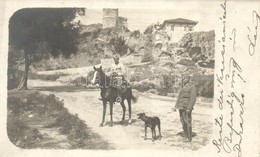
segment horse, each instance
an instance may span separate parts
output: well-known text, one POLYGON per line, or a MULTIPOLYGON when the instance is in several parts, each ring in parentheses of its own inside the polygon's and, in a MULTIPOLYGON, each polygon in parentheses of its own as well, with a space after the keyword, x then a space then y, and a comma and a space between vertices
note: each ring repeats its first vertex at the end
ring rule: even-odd
MULTIPOLYGON (((92 84, 97 85, 98 83, 100 90, 101 88, 101 94, 103 106, 103 114, 102 121, 99 126, 102 127, 104 126, 106 110, 106 106, 108 102, 110 106, 110 125, 108 126, 112 127, 113 125, 113 106, 116 101, 118 94, 117 89, 113 87, 110 87, 110 77, 106 75, 104 71, 102 70, 102 66, 99 67, 101 68, 95 68, 97 67, 93 66, 94 70, 94 75, 92 80, 92 84), (111 88, 111 90, 110 94, 106 97, 106 95, 108 91, 109 88, 111 88)), ((127 100, 129 112, 129 117, 128 124, 131 124, 132 120, 131 119, 131 111, 132 113, 131 104, 131 100, 136 101, 136 98, 133 96, 131 87, 128 87, 125 92, 124 91, 121 95, 121 99, 122 99, 120 103, 122 107, 123 111, 123 114, 121 122, 122 124, 125 119, 125 115, 126 107, 124 101, 125 100, 127 100)))

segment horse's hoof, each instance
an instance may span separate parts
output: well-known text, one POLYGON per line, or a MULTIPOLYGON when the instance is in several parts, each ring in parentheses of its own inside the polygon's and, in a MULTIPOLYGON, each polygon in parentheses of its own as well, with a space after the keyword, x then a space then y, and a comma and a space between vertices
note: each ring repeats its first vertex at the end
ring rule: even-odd
POLYGON ((112 127, 113 127, 113 123, 110 123, 109 126, 112 127))
POLYGON ((152 139, 152 143, 153 142, 156 140, 152 139))
POLYGON ((103 127, 105 125, 102 123, 100 123, 99 127, 103 127))
POLYGON ((146 136, 144 139, 145 140, 147 140, 146 136))
POLYGON ((132 122, 131 118, 128 122, 128 124, 131 124, 132 122))

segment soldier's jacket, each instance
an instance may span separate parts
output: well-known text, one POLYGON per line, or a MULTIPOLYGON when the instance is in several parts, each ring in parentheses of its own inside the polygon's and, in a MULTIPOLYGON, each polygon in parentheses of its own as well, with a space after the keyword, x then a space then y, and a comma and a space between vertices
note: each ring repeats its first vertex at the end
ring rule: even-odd
POLYGON ((182 87, 178 96, 175 108, 178 109, 188 109, 193 110, 193 108, 196 102, 196 98, 197 96, 196 92, 196 88, 195 86, 190 84, 189 82, 188 84, 187 84, 183 87, 182 87))

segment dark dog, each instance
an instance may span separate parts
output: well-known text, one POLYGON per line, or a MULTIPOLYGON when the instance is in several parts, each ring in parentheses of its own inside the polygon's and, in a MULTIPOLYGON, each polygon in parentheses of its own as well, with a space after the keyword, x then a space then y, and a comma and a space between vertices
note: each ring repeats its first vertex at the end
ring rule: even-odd
POLYGON ((152 131, 152 140, 154 141, 156 137, 156 133, 155 128, 157 124, 159 131, 159 138, 160 140, 162 136, 161 135, 160 120, 159 118, 155 116, 156 117, 149 117, 144 114, 146 113, 139 113, 138 115, 137 113, 138 119, 140 119, 145 122, 145 140, 147 136, 147 127, 150 127, 152 131))

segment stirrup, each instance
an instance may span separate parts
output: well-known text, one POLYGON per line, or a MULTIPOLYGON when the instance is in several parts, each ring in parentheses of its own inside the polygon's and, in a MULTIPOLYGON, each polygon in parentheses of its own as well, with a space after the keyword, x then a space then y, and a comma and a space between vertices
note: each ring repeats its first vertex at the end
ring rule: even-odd
POLYGON ((118 96, 116 99, 116 102, 121 103, 122 102, 122 98, 118 96))

